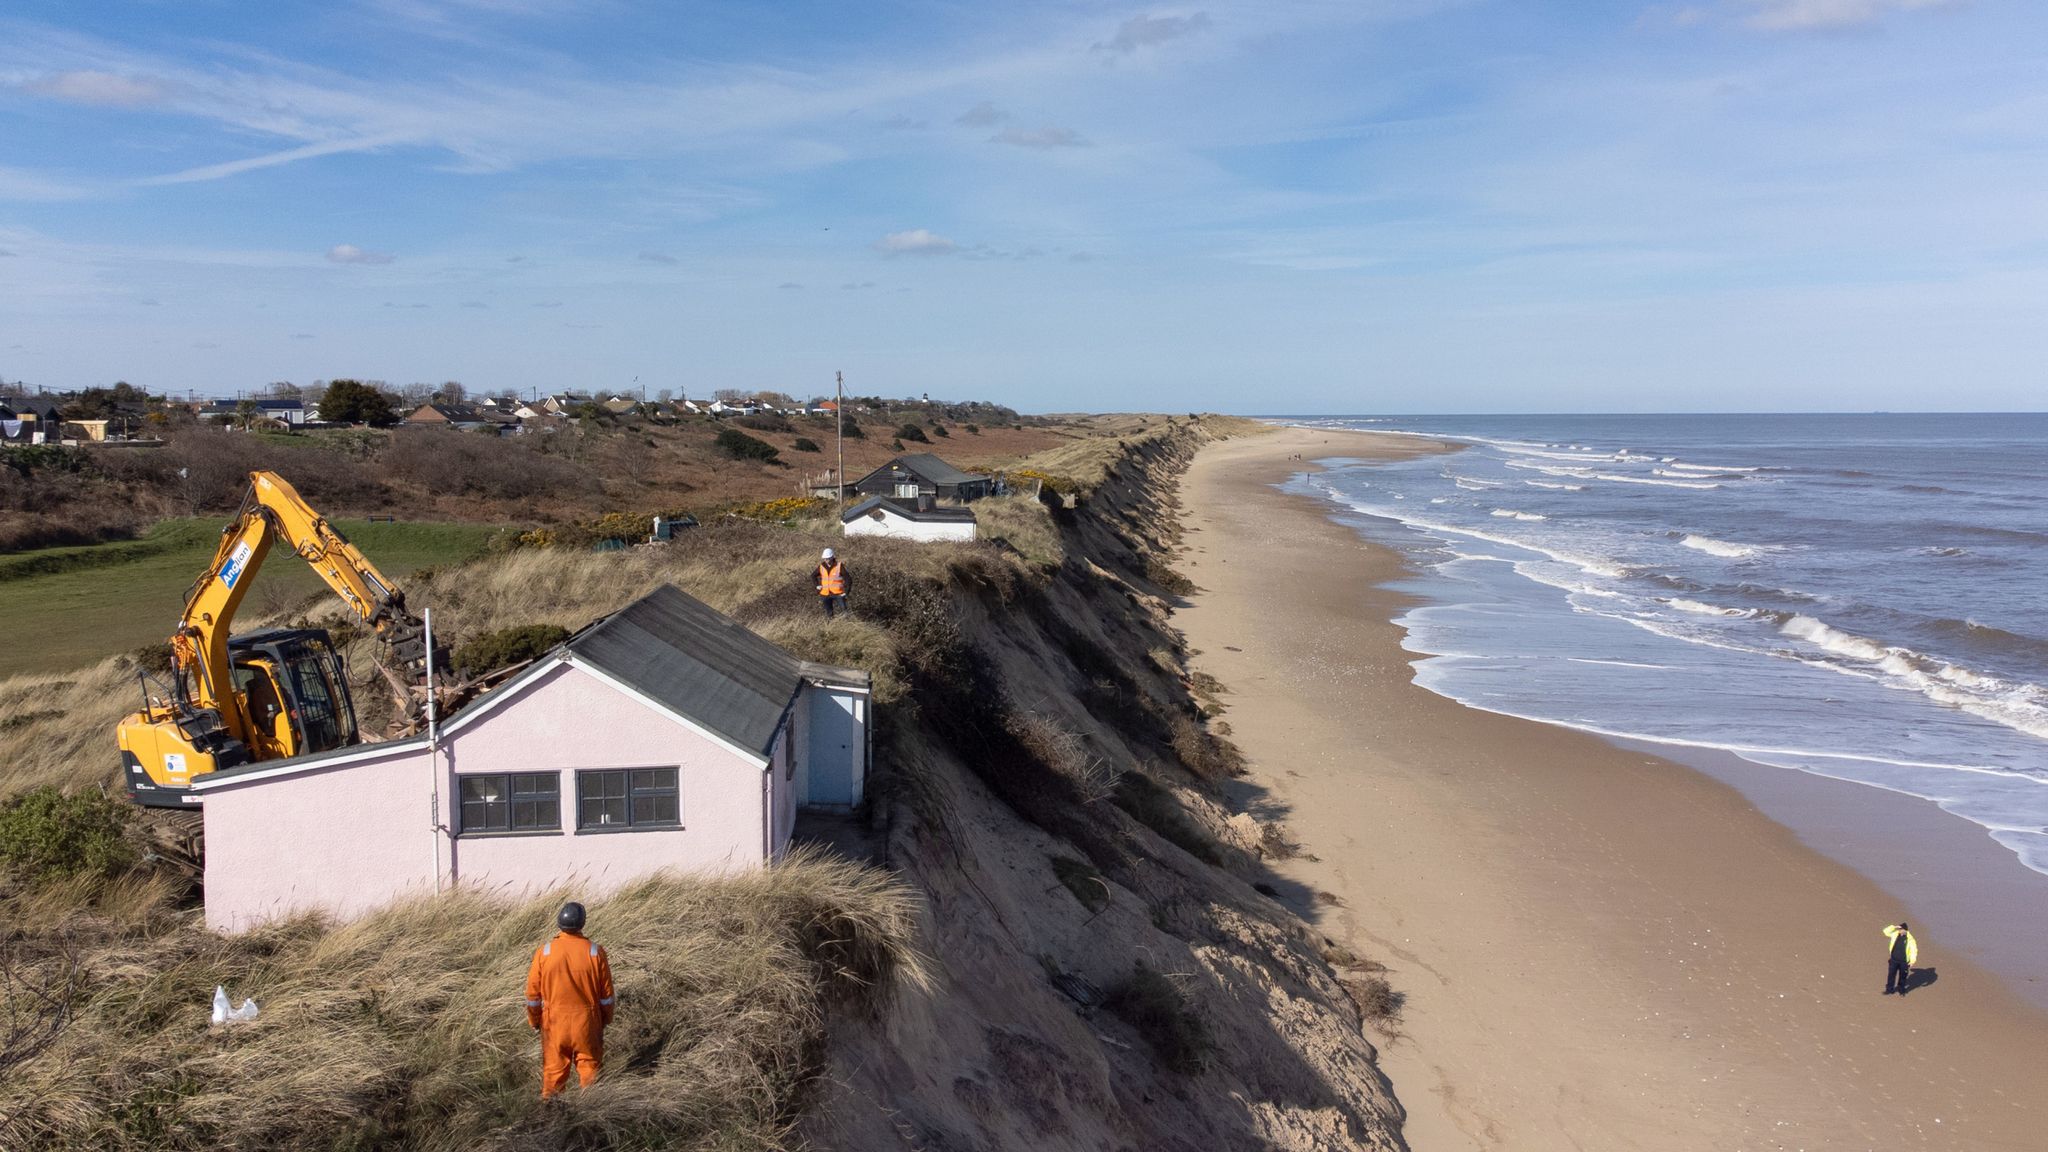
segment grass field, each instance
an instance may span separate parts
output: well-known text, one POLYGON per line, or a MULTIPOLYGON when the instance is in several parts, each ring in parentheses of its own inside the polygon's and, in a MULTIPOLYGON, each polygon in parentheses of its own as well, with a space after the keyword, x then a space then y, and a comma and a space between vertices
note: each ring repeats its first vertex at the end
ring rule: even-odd
MULTIPOLYGON (((0 672, 0 677, 66 670, 167 638, 182 612, 184 593, 213 556, 224 517, 163 520, 137 539, 88 546, 42 549, 0 556, 0 672)), ((425 566, 463 561, 475 555, 498 527, 463 523, 387 523, 337 519, 336 524, 385 574, 403 585, 405 575, 425 566)), ((244 601, 243 612, 251 617, 282 611, 326 588, 309 567, 276 547, 244 601)))

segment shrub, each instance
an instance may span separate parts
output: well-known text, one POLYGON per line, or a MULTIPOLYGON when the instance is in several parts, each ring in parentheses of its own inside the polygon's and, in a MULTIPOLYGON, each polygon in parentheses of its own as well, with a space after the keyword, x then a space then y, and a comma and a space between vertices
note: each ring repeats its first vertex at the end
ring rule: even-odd
POLYGON ((845 417, 841 426, 841 432, 846 439, 865 439, 865 434, 855 420, 850 417, 845 417))
POLYGON ((779 452, 772 445, 744 433, 733 427, 725 427, 720 430, 715 440, 715 446, 733 460, 752 460, 768 463, 779 462, 779 452))
POLYGON ((816 453, 821 451, 821 447, 813 440, 801 437, 796 439, 793 445, 794 450, 802 452, 816 453))
POLYGON ((1340 980, 1340 984, 1367 1021, 1384 1025, 1397 1022, 1405 1005, 1405 994, 1394 990, 1385 978, 1376 974, 1362 977, 1348 977, 1340 980))
POLYGON ((1083 738, 1061 724, 1053 717, 1037 711, 1010 714, 1007 724, 1010 731, 1039 762, 1068 780, 1073 786, 1077 797, 1087 804, 1112 797, 1123 774, 1122 769, 1105 758, 1092 754, 1083 738))
POLYGON ((573 465, 547 456, 514 441, 491 437, 454 436, 437 429, 414 429, 397 432, 379 462, 391 474, 436 492, 506 499, 564 495, 592 490, 596 483, 573 465))
POLYGON ((84 790, 68 795, 47 784, 10 799, 0 807, 0 863, 19 878, 32 882, 75 876, 112 877, 134 865, 135 853, 122 834, 132 810, 122 801, 96 790, 84 790))
POLYGON ((1110 892, 1098 871, 1090 864, 1070 857, 1054 856, 1049 859, 1055 875, 1081 905, 1093 913, 1101 913, 1111 902, 1110 892))
POLYGON ((922 428, 914 423, 905 423, 897 430, 897 439, 908 442, 929 443, 929 438, 922 428))
POLYGON ((1178 759, 1192 774, 1211 780, 1242 776, 1246 770, 1244 755, 1233 743, 1209 732, 1191 718, 1181 715, 1171 720, 1171 745, 1178 759))
POLYGON ((1131 976, 1111 990, 1105 1006, 1144 1037, 1167 1067, 1178 1073, 1195 1074, 1207 1067, 1213 1047, 1207 1024, 1191 1009, 1184 994, 1169 979, 1140 961, 1135 964, 1131 976))
POLYGON ((951 433, 941 424, 934 423, 932 426, 932 433, 942 438, 949 438, 951 433))
POLYGON ((976 423, 967 423, 964 426, 969 433, 977 436, 981 434, 981 429, 976 423))
POLYGON ((382 427, 397 423, 399 419, 389 394, 374 386, 352 379, 337 379, 329 383, 317 405, 322 421, 331 423, 360 424, 382 427))
POLYGON ((453 657, 455 670, 468 675, 479 675, 541 656, 569 637, 569 631, 559 626, 546 624, 533 624, 506 628, 486 633, 457 649, 453 657))

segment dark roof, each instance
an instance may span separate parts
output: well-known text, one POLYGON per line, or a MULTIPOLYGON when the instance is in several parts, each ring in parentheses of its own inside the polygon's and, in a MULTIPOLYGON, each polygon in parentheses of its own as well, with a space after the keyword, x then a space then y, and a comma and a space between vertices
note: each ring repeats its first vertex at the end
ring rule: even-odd
POLYGON ((932 453, 912 453, 895 457, 869 474, 862 481, 895 467, 901 467, 913 473, 921 479, 937 485, 955 485, 989 480, 986 476, 965 472, 950 465, 932 453))
POLYGON ((663 705, 740 746, 765 755, 783 715, 801 685, 804 667, 789 653, 671 585, 666 585, 584 630, 565 644, 569 652, 663 705))
POLYGON ((884 496, 872 496, 846 509, 842 516, 842 522, 850 522, 879 507, 886 507, 888 511, 915 522, 957 522, 976 523, 976 516, 972 509, 964 507, 936 507, 921 509, 884 496))

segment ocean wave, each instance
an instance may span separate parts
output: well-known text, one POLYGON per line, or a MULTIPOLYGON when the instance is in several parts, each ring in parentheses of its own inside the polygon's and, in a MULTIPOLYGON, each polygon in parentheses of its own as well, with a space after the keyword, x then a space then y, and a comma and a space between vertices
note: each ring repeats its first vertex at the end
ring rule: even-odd
POLYGON ((1889 678, 1914 689, 1930 699, 2038 738, 2048 739, 2048 690, 2039 685, 1992 676, 1903 646, 1888 644, 1838 629, 1811 617, 1794 614, 1781 625, 1779 631, 1835 655, 1870 665, 1889 678))
POLYGON ((1462 489, 1473 491, 1484 491, 1502 487, 1501 483, 1497 482, 1483 481, 1463 476, 1451 476, 1455 485, 1462 489))
POLYGON ((1670 598, 1659 601, 1677 610, 1698 615, 1715 616, 1729 618, 1748 618, 1756 615, 1755 610, 1739 608, 1723 607, 1683 598, 1670 598))
POLYGON ((1751 473, 1764 470, 1762 466, 1734 466, 1699 464, 1676 461, 1666 458, 1671 468, 1690 471, 1722 473, 1751 473))
POLYGON ((1574 491, 1585 491, 1585 485, 1569 484, 1531 480, 1523 480, 1524 485, 1553 490, 1574 491))
POLYGON ((1730 542, 1694 534, 1687 534, 1679 541, 1685 547, 1719 557, 1733 559, 1752 558, 1769 550, 1763 547, 1730 542))
POLYGON ((1934 546, 1921 549, 1924 554, 1939 557, 1951 557, 1969 555, 1967 549, 1951 546, 1934 546))
POLYGON ((1696 482, 1668 479, 1658 479, 1649 477, 1629 476, 1607 473, 1594 473, 1593 478, 1607 481, 1690 489, 1718 489, 1721 485, 1717 482, 1696 482))
POLYGON ((1494 508, 1490 514, 1495 518, 1509 518, 1521 521, 1545 521, 1549 519, 1545 515, 1500 508, 1494 508))

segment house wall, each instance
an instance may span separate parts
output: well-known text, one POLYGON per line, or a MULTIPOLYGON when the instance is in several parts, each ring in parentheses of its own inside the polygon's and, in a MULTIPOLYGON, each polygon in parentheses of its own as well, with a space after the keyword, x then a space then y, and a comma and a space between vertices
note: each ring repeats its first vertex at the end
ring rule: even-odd
POLYGON ((243 783, 224 780, 205 791, 207 924, 218 931, 240 931, 295 911, 325 910, 346 920, 409 894, 434 892, 438 878, 517 895, 570 883, 594 895, 660 869, 721 872, 752 867, 785 851, 794 819, 795 791, 785 768, 770 779, 758 764, 697 729, 573 666, 558 665, 494 704, 493 710, 445 734, 436 760, 414 744, 333 766, 243 783), (553 833, 443 835, 429 827, 432 791, 439 784, 439 824, 454 829, 460 821, 459 777, 465 773, 559 773, 562 828, 553 833), (677 766, 681 828, 578 832, 575 770, 677 766))
POLYGON ((880 519, 865 514, 843 524, 844 534, 851 536, 884 536, 924 541, 957 540, 973 540, 976 536, 976 524, 972 522, 918 522, 884 510, 880 519))
POLYGON ((429 826, 429 796, 433 771, 423 747, 413 746, 388 755, 279 778, 207 790, 204 799, 206 924, 215 931, 234 932, 301 911, 323 910, 347 919, 406 895, 434 891, 436 835, 429 826))
MULTIPOLYGON (((461 882, 492 889, 530 891, 569 881, 605 891, 654 870, 733 871, 762 862, 765 820, 762 767, 659 710, 617 690, 586 671, 561 665, 520 690, 520 698, 446 738, 443 748, 451 774, 499 772, 559 772, 563 828, 555 834, 457 836, 455 873, 461 882), (575 827, 576 769, 679 766, 681 829, 580 832, 575 827)), ((459 793, 453 780, 444 788, 444 805, 459 793)))

